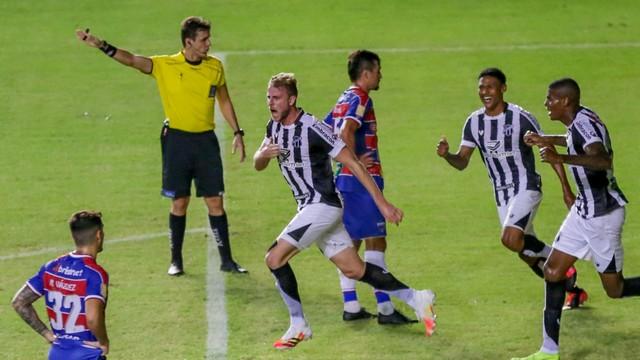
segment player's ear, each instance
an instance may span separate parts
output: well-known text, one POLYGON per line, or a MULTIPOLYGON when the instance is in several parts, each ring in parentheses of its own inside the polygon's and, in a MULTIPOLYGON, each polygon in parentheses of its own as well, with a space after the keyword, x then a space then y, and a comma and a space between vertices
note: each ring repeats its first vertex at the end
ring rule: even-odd
POLYGON ((502 93, 505 93, 507 90, 507 84, 502 84, 502 89, 501 87, 502 93))
POLYGON ((295 105, 297 100, 297 96, 293 95, 289 96, 289 106, 293 106, 295 105))

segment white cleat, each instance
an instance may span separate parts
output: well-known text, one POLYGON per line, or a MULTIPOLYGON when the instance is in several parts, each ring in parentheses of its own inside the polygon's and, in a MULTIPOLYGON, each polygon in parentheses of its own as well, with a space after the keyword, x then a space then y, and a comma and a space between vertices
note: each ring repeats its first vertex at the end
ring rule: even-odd
POLYGON ((172 263, 169 268, 167 272, 168 275, 173 276, 179 276, 184 274, 184 273, 183 269, 172 263))
POLYGON ((414 299, 415 308, 415 312, 418 320, 423 322, 425 326, 425 336, 431 336, 435 332, 436 322, 436 316, 434 310, 435 299, 436 297, 434 292, 430 290, 417 290, 414 299))
POLYGON ((306 324, 300 327, 294 327, 292 324, 282 337, 274 342, 273 347, 280 350, 284 350, 291 349, 298 345, 301 342, 312 338, 312 332, 310 327, 306 324))

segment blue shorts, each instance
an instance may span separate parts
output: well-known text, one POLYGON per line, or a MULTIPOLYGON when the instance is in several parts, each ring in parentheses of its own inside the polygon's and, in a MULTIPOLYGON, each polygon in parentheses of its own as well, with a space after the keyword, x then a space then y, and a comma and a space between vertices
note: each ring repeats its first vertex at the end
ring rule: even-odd
POLYGON ((59 344, 54 343, 51 347, 49 353, 48 360, 102 360, 107 358, 102 355, 102 350, 98 348, 88 347, 80 345, 73 346, 66 344, 63 342, 59 344))
POLYGON ((356 240, 374 237, 386 237, 386 222, 369 193, 355 191, 357 192, 345 192, 341 193, 344 209, 343 221, 346 229, 352 239, 356 240))

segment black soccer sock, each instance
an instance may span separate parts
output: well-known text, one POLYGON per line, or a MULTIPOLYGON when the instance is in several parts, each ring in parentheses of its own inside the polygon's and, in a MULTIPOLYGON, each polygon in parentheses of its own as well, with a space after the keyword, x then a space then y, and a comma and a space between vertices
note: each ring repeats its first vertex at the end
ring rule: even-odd
POLYGON ((170 212, 169 220, 170 236, 171 262, 180 268, 182 268, 183 264, 182 253, 182 249, 184 238, 186 223, 186 215, 180 216, 175 215, 170 212))
POLYGON ((538 258, 534 264, 532 265, 530 265, 530 267, 535 274, 539 277, 543 279, 544 279, 543 266, 543 265, 546 260, 545 258, 538 258))
POLYGON ((229 240, 228 223, 226 213, 222 214, 224 215, 218 216, 209 215, 209 219, 213 234, 217 244, 222 264, 232 261, 231 249, 229 240))
POLYGON ((523 240, 524 244, 521 253, 526 256, 533 257, 541 257, 546 258, 550 250, 547 244, 539 240, 535 235, 525 234, 523 240))
POLYGON ((408 289, 409 287, 403 283, 398 280, 389 272, 384 271, 384 269, 378 266, 371 263, 365 262, 365 271, 363 277, 358 280, 368 284, 372 286, 376 289, 387 291, 392 291, 397 290, 408 289))
POLYGON ((299 294, 297 281, 294 273, 289 263, 288 263, 277 269, 270 269, 276 280, 276 285, 280 292, 281 296, 289 311, 291 318, 304 318, 301 302, 299 294))
POLYGON ((565 296, 565 286, 564 281, 554 282, 545 281, 545 307, 543 313, 543 349, 548 352, 557 353, 559 345, 560 323, 562 311, 562 308, 565 296))
POLYGON ((624 279, 622 295, 622 297, 640 296, 640 277, 636 277, 634 278, 624 279))

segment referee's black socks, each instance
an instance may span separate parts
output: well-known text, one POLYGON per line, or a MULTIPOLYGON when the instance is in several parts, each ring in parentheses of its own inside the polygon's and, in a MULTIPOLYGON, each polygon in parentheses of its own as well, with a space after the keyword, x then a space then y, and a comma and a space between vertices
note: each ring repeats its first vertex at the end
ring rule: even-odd
POLYGON ((210 224, 215 240, 217 244, 222 264, 224 264, 232 261, 231 246, 230 248, 228 225, 227 216, 225 212, 222 216, 217 216, 209 215, 210 224))
POLYGON ((170 236, 171 259, 171 263, 175 265, 181 269, 183 268, 182 249, 186 224, 186 215, 180 216, 175 215, 170 212, 169 220, 170 236))

